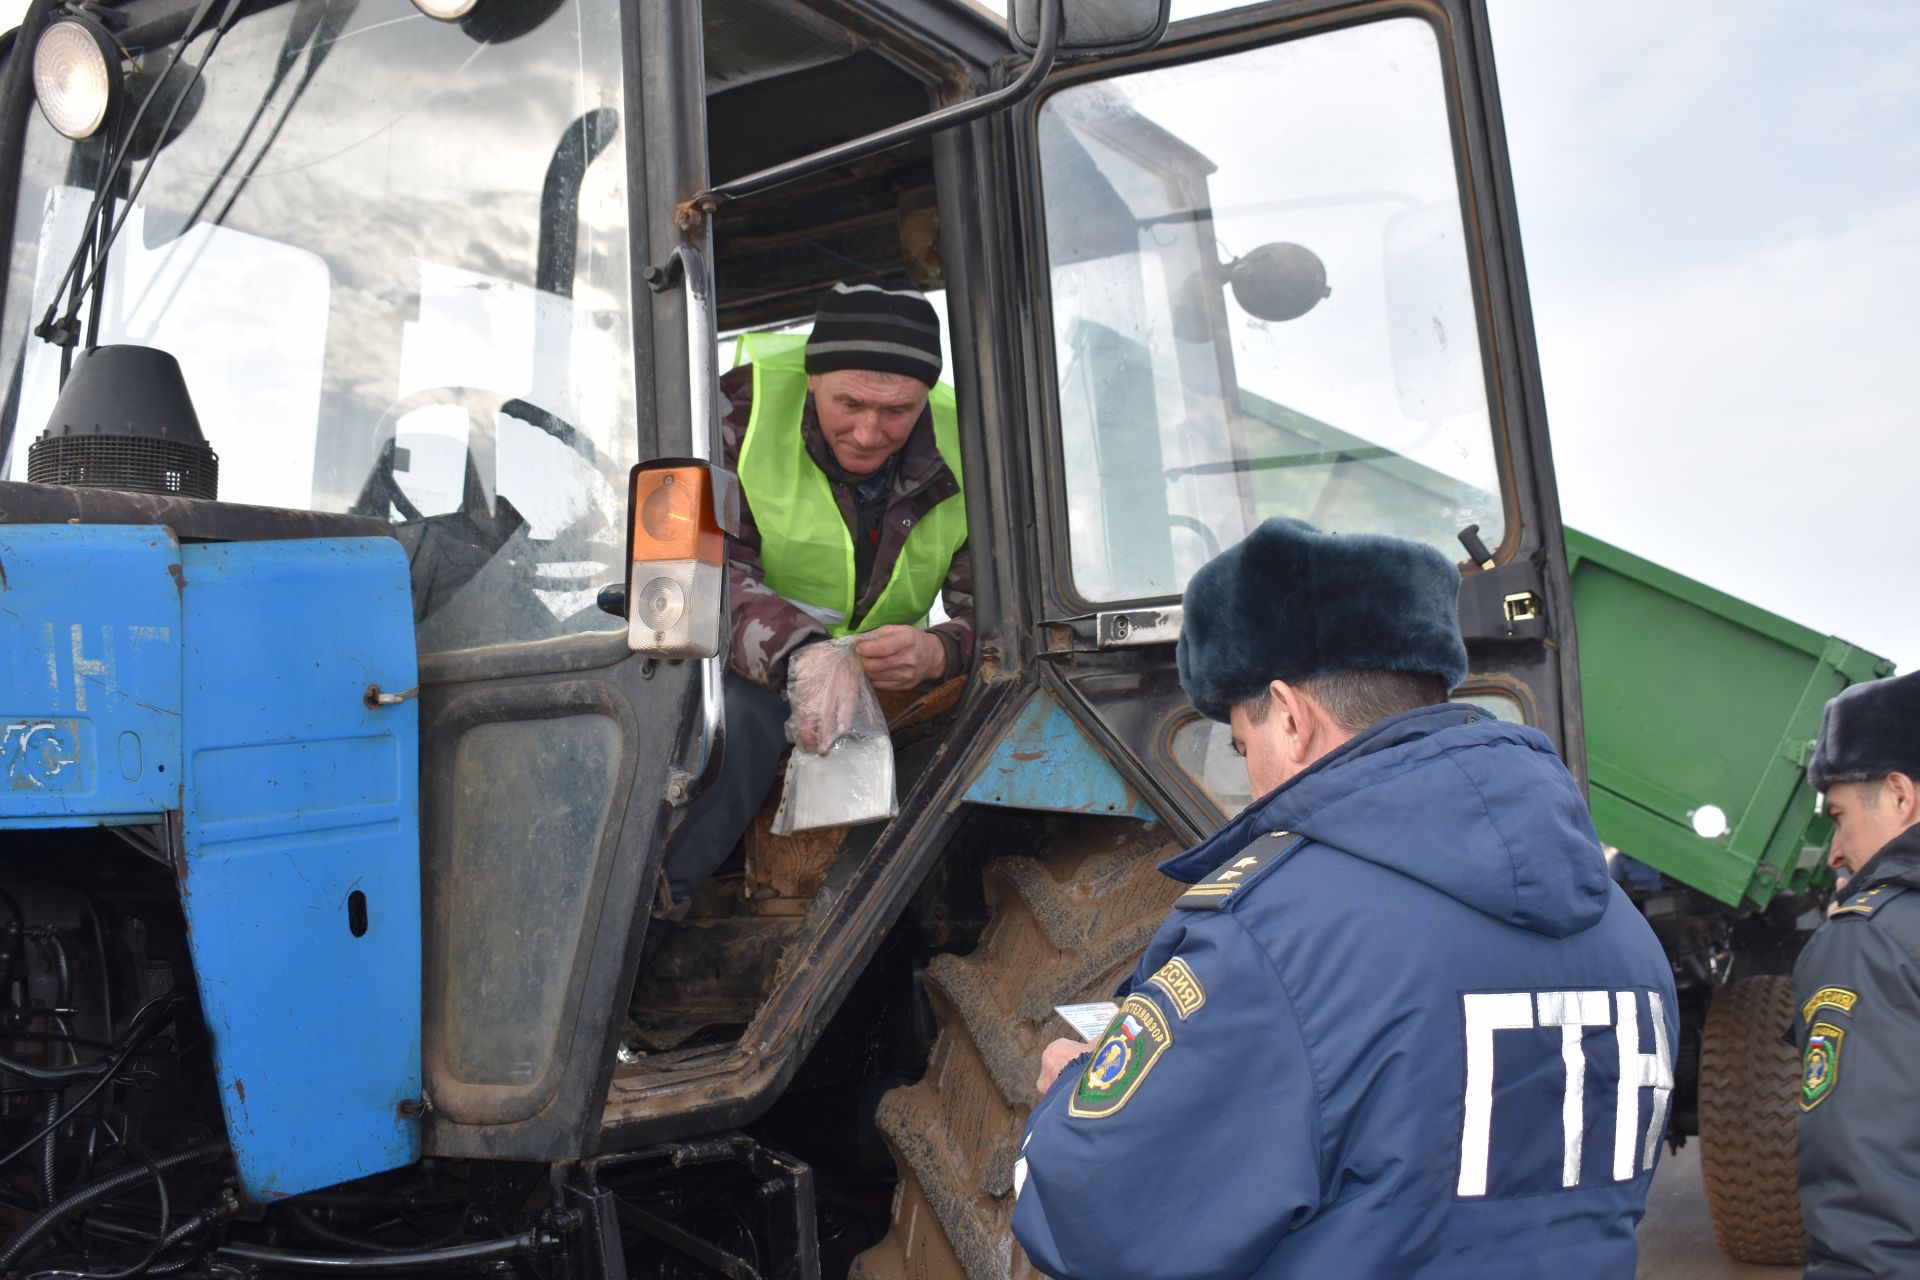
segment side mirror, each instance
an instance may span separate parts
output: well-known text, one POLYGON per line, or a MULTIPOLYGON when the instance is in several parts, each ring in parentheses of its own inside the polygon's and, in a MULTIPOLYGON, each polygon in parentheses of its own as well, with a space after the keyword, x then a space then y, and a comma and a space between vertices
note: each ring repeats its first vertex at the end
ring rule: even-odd
POLYGON ((1259 246, 1224 269, 1236 302, 1259 321, 1282 322, 1298 319, 1331 294, 1323 261, 1307 247, 1283 241, 1259 246))
MULTIPOLYGON (((1063 27, 1056 50, 1061 58, 1085 58, 1134 52, 1157 45, 1168 25, 1171 0, 1064 0, 1063 27)), ((1040 43, 1040 10, 1043 0, 1012 0, 1008 32, 1014 44, 1023 52, 1033 53, 1040 43)))

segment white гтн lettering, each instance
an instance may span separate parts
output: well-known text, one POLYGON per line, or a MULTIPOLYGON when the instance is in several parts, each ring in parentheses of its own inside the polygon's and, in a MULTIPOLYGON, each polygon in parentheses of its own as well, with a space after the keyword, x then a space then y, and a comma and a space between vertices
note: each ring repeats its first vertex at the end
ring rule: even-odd
POLYGON ((1494 1084, 1494 1033, 1558 1028, 1563 1069, 1561 1186, 1579 1186, 1583 1149, 1586 1067, 1584 1028, 1613 1025, 1619 1055, 1613 1175, 1616 1182, 1631 1179, 1639 1168, 1652 1168, 1674 1081, 1661 995, 1648 991, 1655 1052, 1641 1053, 1637 993, 1632 991, 1477 992, 1462 995, 1467 1069, 1457 1195, 1476 1198, 1487 1194, 1494 1084), (1635 1160, 1642 1150, 1638 1128, 1640 1089, 1653 1089, 1651 1116, 1645 1135, 1643 1163, 1635 1160))
POLYGON ((1585 1070, 1586 1064, 1582 1030, 1588 1026, 1607 1026, 1612 1020, 1610 1002, 1605 991, 1541 992, 1536 998, 1540 1026, 1558 1026, 1561 1030, 1561 1051, 1565 1074, 1565 1089, 1562 1108, 1563 1140, 1562 1187, 1573 1187, 1579 1185, 1583 1150, 1585 1070))
POLYGON ((1635 1176, 1636 1126, 1639 1089, 1650 1087, 1654 1090, 1642 1169, 1652 1169, 1673 1085, 1670 1050, 1659 993, 1648 993, 1655 1049, 1653 1055, 1639 1053, 1639 1030, 1635 992, 1617 991, 1618 1017, 1615 1023, 1620 1065, 1613 1173, 1615 1181, 1623 1181, 1635 1176))

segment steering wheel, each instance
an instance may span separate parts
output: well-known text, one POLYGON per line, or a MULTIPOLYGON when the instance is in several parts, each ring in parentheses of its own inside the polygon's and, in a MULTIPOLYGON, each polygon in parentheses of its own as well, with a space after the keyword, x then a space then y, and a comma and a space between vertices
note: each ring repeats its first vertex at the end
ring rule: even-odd
POLYGON ((544 432, 576 452, 597 475, 606 475, 602 457, 590 439, 567 421, 525 400, 474 387, 451 384, 420 389, 388 404, 375 424, 372 437, 382 443, 352 512, 386 518, 390 506, 408 523, 428 518, 406 494, 395 474, 398 449, 394 423, 419 409, 452 404, 464 408, 469 418, 462 506, 476 519, 492 520, 497 489, 497 464, 494 447, 497 416, 504 414, 544 432))
POLYGON ((1204 545, 1207 559, 1212 559, 1220 554, 1221 546, 1217 536, 1210 526, 1195 517, 1170 512, 1167 518, 1170 528, 1182 528, 1198 534, 1204 545))
POLYGON ((500 394, 466 386, 447 385, 420 389, 388 404, 376 421, 371 437, 381 444, 361 493, 352 507, 354 513, 387 519, 390 509, 397 511, 405 522, 419 522, 429 519, 405 493, 395 475, 398 451, 396 423, 418 409, 449 404, 465 408, 468 418, 468 441, 462 507, 477 520, 492 519, 493 439, 495 418, 504 399, 500 394), (489 465, 483 478, 478 465, 482 451, 489 465))
POLYGON ((424 580, 442 583, 444 590, 453 591, 516 541, 533 563, 511 574, 532 591, 572 591, 580 589, 573 575, 543 571, 543 565, 591 561, 614 566, 594 552, 589 541, 609 520, 601 487, 612 493, 604 458, 588 437, 562 418, 524 400, 474 387, 453 384, 420 389, 389 404, 375 423, 373 438, 381 443, 352 511, 389 520, 396 512, 402 522, 420 531, 420 537, 409 541, 409 559, 416 561, 416 595, 420 597, 424 580), (555 439, 579 456, 596 485, 584 487, 584 510, 548 538, 530 539, 525 515, 497 493, 496 419, 508 416, 555 439), (396 474, 398 459, 397 423, 411 412, 440 405, 459 405, 468 418, 461 502, 455 510, 429 515, 406 493, 396 474), (433 547, 469 547, 451 560, 433 547))

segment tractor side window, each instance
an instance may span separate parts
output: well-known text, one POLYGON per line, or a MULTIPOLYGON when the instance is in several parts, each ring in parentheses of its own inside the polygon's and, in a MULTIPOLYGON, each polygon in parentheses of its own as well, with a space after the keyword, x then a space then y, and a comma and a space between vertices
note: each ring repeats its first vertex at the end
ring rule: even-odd
MULTIPOLYGON (((623 576, 625 476, 639 456, 630 293, 627 171, 619 0, 482 0, 459 22, 434 21, 406 0, 304 0, 251 7, 219 45, 129 209, 129 173, 117 178, 127 219, 102 274, 97 342, 158 346, 179 360, 209 443, 219 456, 219 500, 369 516, 391 521, 412 562, 418 647, 425 653, 534 641, 622 625, 593 606, 596 589, 623 576)), ((28 116, 11 273, 0 318, 0 374, 14 390, 0 410, 0 473, 21 480, 58 394, 60 351, 32 334, 81 238, 108 139, 68 143, 35 111, 28 116)), ((202 34, 184 48, 149 50, 151 62, 200 59, 212 37, 202 34)))
POLYGON ((1456 532, 1471 523, 1496 547, 1506 526, 1440 56, 1433 27, 1402 17, 1218 57, 1063 87, 1041 106, 1038 125, 1073 591, 1095 603, 1173 597, 1197 567, 1271 515, 1299 517, 1330 531, 1396 533, 1459 555, 1456 532))

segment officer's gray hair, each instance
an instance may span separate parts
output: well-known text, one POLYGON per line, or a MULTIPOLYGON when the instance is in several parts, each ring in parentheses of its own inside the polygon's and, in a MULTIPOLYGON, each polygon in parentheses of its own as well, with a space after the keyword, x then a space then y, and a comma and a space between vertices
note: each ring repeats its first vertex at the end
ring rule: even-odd
MULTIPOLYGON (((1297 682, 1294 686, 1312 697, 1342 731, 1351 734, 1360 732, 1380 720, 1422 707, 1445 704, 1449 688, 1442 677, 1421 672, 1362 671, 1324 675, 1297 682)), ((1253 724, 1264 722, 1271 704, 1270 690, 1265 689, 1241 704, 1241 708, 1253 724)))
POLYGON ((1843 783, 1831 784, 1850 786, 1863 808, 1877 811, 1888 782, 1888 775, 1843 783))

